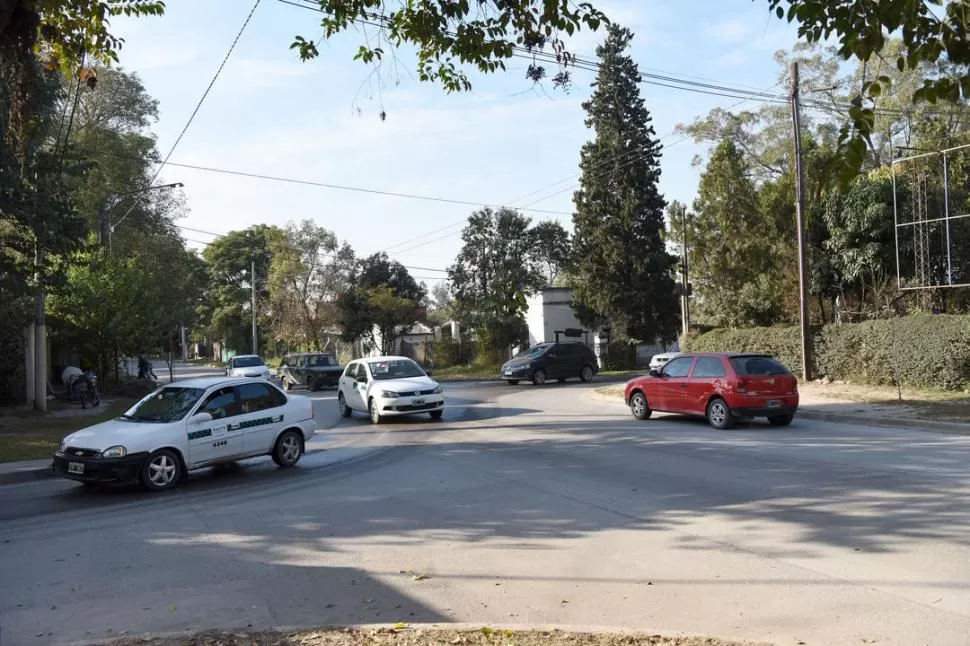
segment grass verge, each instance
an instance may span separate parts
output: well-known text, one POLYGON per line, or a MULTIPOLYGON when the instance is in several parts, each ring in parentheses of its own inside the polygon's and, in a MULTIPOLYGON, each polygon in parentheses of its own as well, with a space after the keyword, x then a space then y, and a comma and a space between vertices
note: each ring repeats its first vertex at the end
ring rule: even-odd
POLYGON ((439 646, 453 645, 478 646, 753 646, 751 642, 728 641, 710 637, 619 634, 572 633, 557 631, 515 631, 485 628, 476 631, 438 630, 419 630, 403 628, 374 629, 315 630, 283 633, 279 632, 205 632, 192 635, 173 637, 123 639, 104 643, 113 646, 366 646, 439 646))
POLYGON ((452 366, 439 369, 432 369, 432 377, 435 379, 497 379, 500 375, 500 365, 474 365, 452 366))
POLYGON ((120 415, 134 403, 133 399, 118 399, 106 401, 96 409, 81 410, 78 403, 68 404, 64 402, 49 402, 49 410, 45 413, 30 411, 10 413, 0 416, 0 462, 6 462, 47 458, 52 456, 65 436, 81 428, 112 419, 120 415))
POLYGON ((944 421, 970 422, 970 396, 966 393, 928 389, 902 388, 900 392, 893 386, 877 386, 843 383, 822 383, 814 382, 798 386, 803 399, 808 398, 825 401, 852 402, 883 407, 899 407, 915 411, 919 417, 944 421))

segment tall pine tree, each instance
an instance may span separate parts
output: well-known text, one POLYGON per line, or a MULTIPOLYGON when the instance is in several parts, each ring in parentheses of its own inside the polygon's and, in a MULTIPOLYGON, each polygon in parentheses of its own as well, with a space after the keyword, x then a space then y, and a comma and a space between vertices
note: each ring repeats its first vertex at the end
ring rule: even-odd
POLYGON ((587 113, 586 126, 595 130, 595 137, 582 147, 580 166, 582 173, 580 188, 575 194, 574 234, 575 274, 573 282, 576 311, 585 326, 608 321, 613 325, 615 335, 645 342, 674 339, 679 323, 679 310, 673 273, 677 258, 666 251, 664 240, 664 211, 666 203, 658 188, 661 147, 640 93, 638 67, 626 52, 633 35, 629 30, 613 24, 603 45, 596 48, 600 64, 592 98, 582 105, 587 113))

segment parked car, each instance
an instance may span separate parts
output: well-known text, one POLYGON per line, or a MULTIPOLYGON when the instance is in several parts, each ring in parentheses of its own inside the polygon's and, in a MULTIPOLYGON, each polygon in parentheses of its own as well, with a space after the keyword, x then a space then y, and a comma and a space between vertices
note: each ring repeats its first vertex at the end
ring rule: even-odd
POLYGON ((310 390, 317 390, 323 387, 336 387, 344 370, 334 355, 323 353, 293 353, 285 355, 279 367, 278 372, 283 388, 288 391, 295 386, 304 386, 310 390))
POLYGON ((501 375, 510 385, 515 385, 524 379, 530 380, 536 385, 542 385, 549 379, 556 379, 561 383, 570 378, 578 378, 585 382, 591 381, 598 372, 598 362, 594 353, 586 344, 578 342, 550 342, 535 345, 504 364, 501 369, 501 375))
POLYGON ((269 382, 259 378, 209 378, 180 381, 160 387, 134 405, 121 417, 85 428, 67 436, 54 456, 52 468, 56 475, 90 484, 140 482, 147 490, 158 491, 175 487, 190 470, 268 454, 282 468, 297 464, 316 428, 312 400, 298 395, 288 395, 269 382))
POLYGON ((355 410, 368 413, 372 422, 378 424, 390 416, 406 415, 427 412, 434 421, 442 418, 445 404, 441 386, 430 378, 418 364, 406 357, 383 356, 357 360, 349 363, 339 381, 338 392, 338 406, 342 417, 350 417, 355 410))
POLYGON ((230 359, 226 366, 226 377, 260 377, 266 379, 270 378, 270 372, 268 367, 260 356, 256 355, 239 355, 230 359))
POLYGON ((651 357, 649 364, 649 369, 659 371, 672 359, 680 355, 680 347, 679 342, 675 342, 669 346, 665 352, 656 354, 651 357))
POLYGON ((781 364, 768 354, 698 353, 679 356, 671 360, 659 371, 653 371, 648 375, 635 378, 626 383, 624 398, 634 417, 641 420, 648 419, 654 411, 704 416, 711 426, 720 429, 729 429, 737 418, 766 417, 772 425, 785 426, 790 424, 797 410, 799 401, 796 378, 781 364))

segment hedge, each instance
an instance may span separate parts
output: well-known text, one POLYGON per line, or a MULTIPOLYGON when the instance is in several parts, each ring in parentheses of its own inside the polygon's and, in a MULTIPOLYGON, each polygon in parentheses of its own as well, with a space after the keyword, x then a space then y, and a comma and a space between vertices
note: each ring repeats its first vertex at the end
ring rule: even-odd
MULTIPOLYGON (((813 329, 813 377, 829 377, 834 380, 880 385, 894 385, 894 363, 898 366, 899 380, 902 385, 914 387, 932 387, 945 390, 962 390, 970 388, 970 315, 931 315, 927 314, 849 324, 834 324, 813 329)), ((761 352, 771 354, 797 374, 801 372, 801 348, 799 327, 775 327, 734 330, 719 329, 685 339, 684 348, 689 351, 761 352)))

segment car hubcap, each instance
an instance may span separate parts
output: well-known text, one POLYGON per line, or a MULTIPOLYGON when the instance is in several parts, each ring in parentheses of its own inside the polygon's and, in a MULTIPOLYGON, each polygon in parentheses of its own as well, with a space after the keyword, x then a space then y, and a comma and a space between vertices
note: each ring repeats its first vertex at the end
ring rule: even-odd
POLYGON ((284 438, 282 445, 282 456, 284 461, 288 463, 294 462, 298 459, 300 452, 300 444, 297 438, 292 434, 284 438))
POLYGON ((344 398, 342 394, 341 394, 338 399, 338 405, 342 414, 344 412, 346 411, 346 403, 344 398))
POLYGON ((642 397, 636 396, 633 400, 633 413, 639 416, 643 414, 645 410, 645 403, 642 397))
POLYGON ((378 421, 379 415, 377 408, 375 404, 372 399, 370 404, 370 408, 371 418, 374 422, 378 421))
POLYGON ((587 367, 583 369, 582 376, 583 380, 587 381, 591 380, 592 376, 592 370, 588 367, 587 367))
POLYGON ((716 424, 722 424, 724 421, 726 416, 724 406, 720 403, 716 403, 712 405, 711 411, 711 415, 712 421, 716 424))
POLYGON ((545 382, 545 373, 542 371, 540 371, 536 373, 536 377, 535 377, 537 384, 541 384, 545 382))
POLYGON ((149 478, 152 483, 157 486, 162 487, 170 485, 174 481, 177 471, 177 467, 174 461, 167 455, 161 455, 152 460, 149 466, 149 478))

